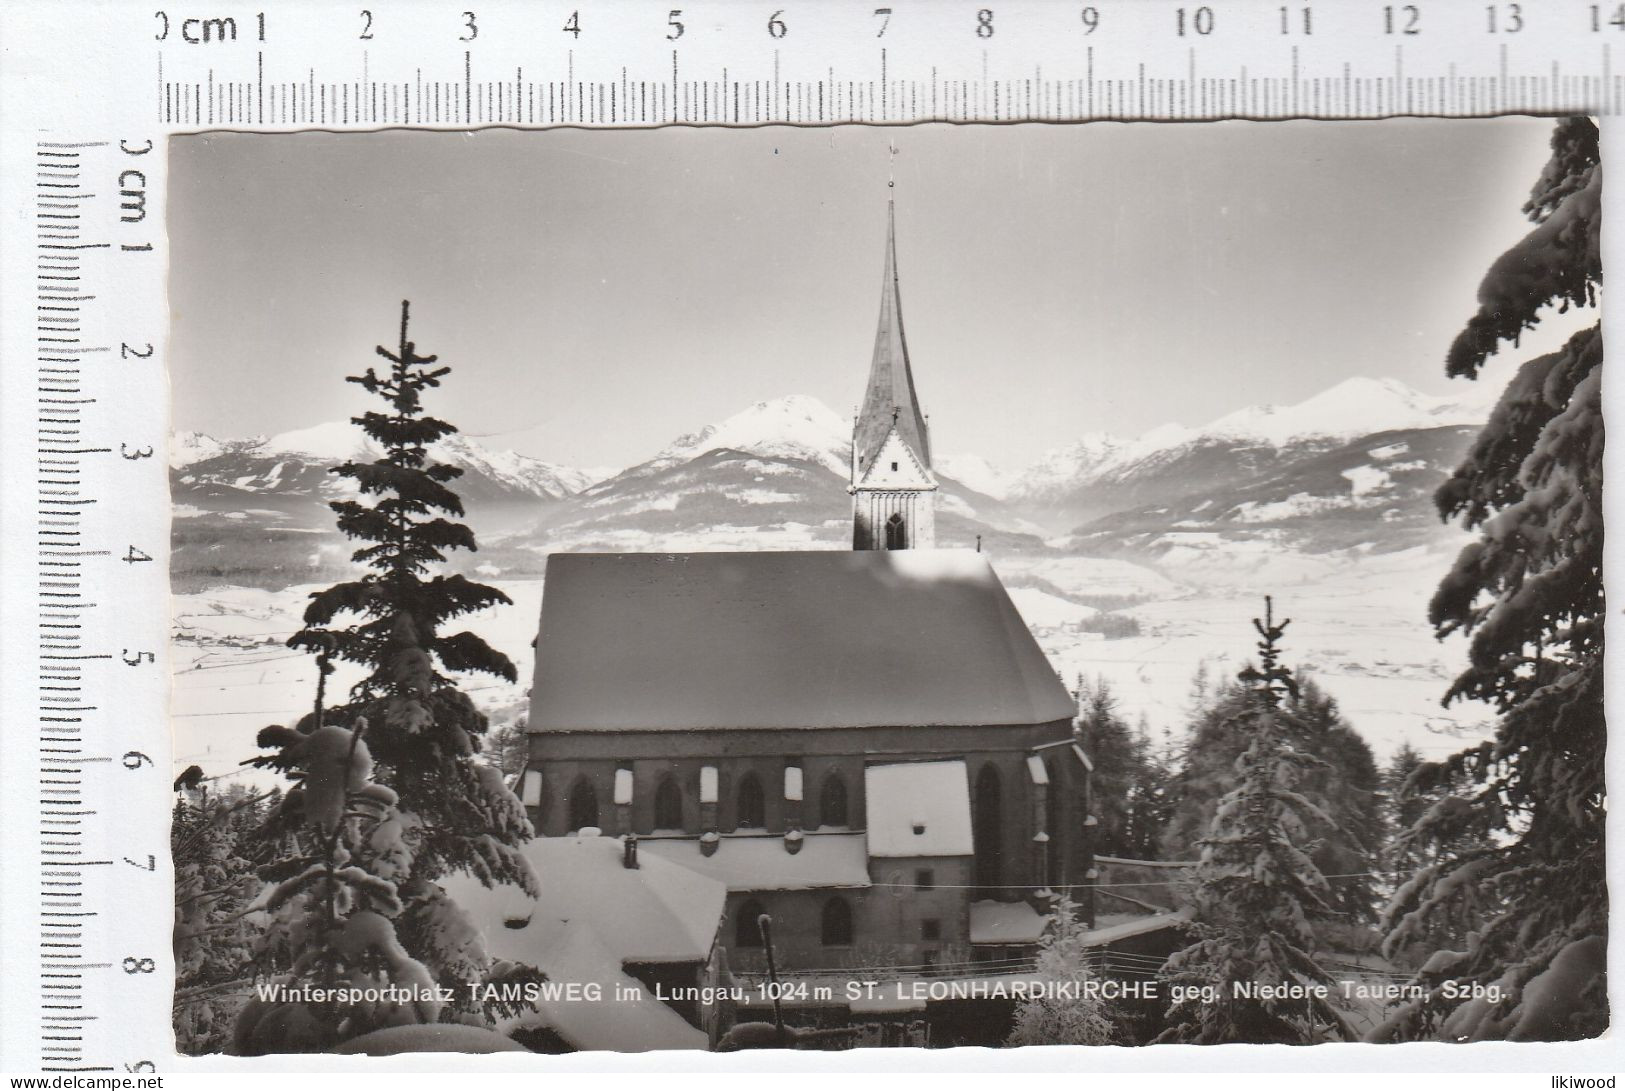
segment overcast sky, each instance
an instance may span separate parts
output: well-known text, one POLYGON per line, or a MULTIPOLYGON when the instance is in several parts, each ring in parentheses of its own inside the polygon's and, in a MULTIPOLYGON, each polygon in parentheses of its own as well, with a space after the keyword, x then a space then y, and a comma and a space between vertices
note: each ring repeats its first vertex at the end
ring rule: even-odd
POLYGON ((172 139, 170 205, 174 427, 229 437, 285 431, 347 416, 361 403, 343 377, 377 362, 372 346, 392 339, 402 298, 413 300, 415 341, 455 369, 430 406, 470 435, 568 465, 627 465, 755 400, 810 393, 844 415, 862 395, 878 312, 890 142, 894 142, 899 259, 908 345, 939 453, 973 452, 1013 467, 1091 430, 1133 434, 1172 420, 1193 426, 1248 404, 1298 401, 1353 375, 1392 376, 1433 394, 1450 390, 1441 362, 1489 262, 1529 227, 1518 210, 1545 159, 1549 120, 1500 120, 793 129, 251 135, 217 134, 172 139))

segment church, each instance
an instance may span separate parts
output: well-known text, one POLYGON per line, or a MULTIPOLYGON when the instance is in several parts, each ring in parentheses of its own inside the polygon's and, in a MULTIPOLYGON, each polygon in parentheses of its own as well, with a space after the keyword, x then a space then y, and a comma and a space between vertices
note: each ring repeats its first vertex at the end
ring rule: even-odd
MULTIPOLYGON (((777 968, 792 973, 876 966, 949 976, 1032 946, 1055 893, 1091 883, 1089 758, 1074 739, 1075 704, 1029 631, 984 552, 933 548, 936 495, 928 421, 916 389, 902 318, 894 213, 890 209, 878 325, 863 406, 855 418, 850 462, 852 550, 659 554, 553 554, 547 566, 529 717, 529 758, 519 789, 539 837, 619 837, 627 868, 656 857, 721 884, 727 890, 718 942, 734 972, 760 971, 765 954, 759 918, 769 916, 777 968)), ((570 882, 569 875, 546 875, 543 884, 570 882)))

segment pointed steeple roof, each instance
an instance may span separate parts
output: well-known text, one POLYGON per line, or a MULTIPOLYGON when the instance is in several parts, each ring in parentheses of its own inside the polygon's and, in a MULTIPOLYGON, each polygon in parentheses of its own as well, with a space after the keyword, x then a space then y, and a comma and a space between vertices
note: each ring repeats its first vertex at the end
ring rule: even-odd
POLYGON ((880 311, 875 345, 865 397, 854 433, 855 455, 859 474, 868 470, 874 457, 895 425, 901 438, 915 454, 924 469, 931 469, 927 426, 915 390, 903 328, 896 258, 894 204, 888 201, 888 231, 880 311))

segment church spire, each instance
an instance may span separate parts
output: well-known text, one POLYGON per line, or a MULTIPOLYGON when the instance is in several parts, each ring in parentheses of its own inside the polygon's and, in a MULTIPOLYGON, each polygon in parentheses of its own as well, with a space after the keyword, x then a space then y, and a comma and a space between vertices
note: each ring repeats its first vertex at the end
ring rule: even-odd
POLYGON ((938 486, 931 469, 928 424, 916 394, 903 326, 896 255, 895 206, 890 200, 880 313, 864 402, 854 422, 851 492, 854 498, 854 549, 912 549, 934 547, 934 499, 938 486))
POLYGON ((893 427, 925 471, 931 464, 927 424, 915 389, 904 332, 897 270, 894 202, 889 200, 887 237, 881 301, 876 338, 866 392, 854 434, 854 453, 859 476, 866 474, 893 427))

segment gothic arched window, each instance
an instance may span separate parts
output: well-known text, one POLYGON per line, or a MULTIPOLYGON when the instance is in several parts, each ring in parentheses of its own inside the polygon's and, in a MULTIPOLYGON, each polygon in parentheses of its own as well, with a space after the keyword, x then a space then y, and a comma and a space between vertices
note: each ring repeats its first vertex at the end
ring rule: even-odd
POLYGON ((823 780, 820 792, 819 811, 819 821, 822 826, 846 826, 850 824, 847 788, 844 778, 837 772, 829 772, 823 780))
POLYGON ((669 774, 662 777, 657 787, 654 799, 654 828, 664 830, 677 830, 683 828, 683 812, 681 791, 675 777, 669 774))
POLYGON ((764 946, 758 918, 766 912, 760 901, 752 899, 743 903, 737 912, 735 927, 735 946, 739 948, 759 948, 764 946))
POLYGON ((569 831, 578 831, 582 829, 599 826, 599 813, 597 793, 590 779, 583 775, 575 780, 569 792, 567 804, 568 821, 567 826, 569 831))
POLYGON ((824 946, 852 946, 854 933, 851 907, 843 898, 834 897, 825 903, 821 916, 821 941, 824 946))
POLYGON ((901 513, 893 513, 886 522, 885 527, 886 550, 898 550, 907 548, 906 535, 906 523, 901 513))
POLYGON ((765 795, 760 779, 753 773, 746 773, 740 780, 737 791, 736 828, 765 828, 765 795))

